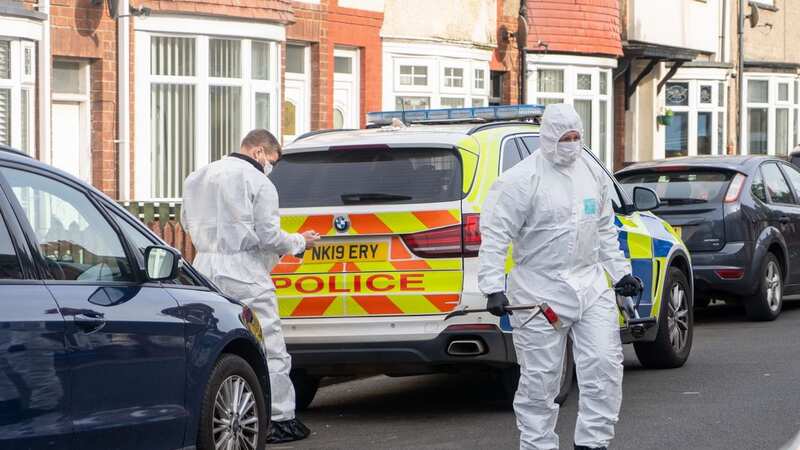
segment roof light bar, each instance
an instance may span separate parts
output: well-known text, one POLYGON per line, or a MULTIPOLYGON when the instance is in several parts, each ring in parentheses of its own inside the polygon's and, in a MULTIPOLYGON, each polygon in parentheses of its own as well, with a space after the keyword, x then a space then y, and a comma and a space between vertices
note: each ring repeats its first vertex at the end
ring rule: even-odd
POLYGON ((435 109, 419 110, 393 111, 368 112, 366 120, 368 124, 374 126, 390 125, 395 118, 400 120, 404 123, 445 122, 472 121, 482 121, 486 122, 508 120, 531 120, 539 118, 543 113, 545 108, 543 105, 526 104, 522 105, 512 105, 468 108, 435 109))

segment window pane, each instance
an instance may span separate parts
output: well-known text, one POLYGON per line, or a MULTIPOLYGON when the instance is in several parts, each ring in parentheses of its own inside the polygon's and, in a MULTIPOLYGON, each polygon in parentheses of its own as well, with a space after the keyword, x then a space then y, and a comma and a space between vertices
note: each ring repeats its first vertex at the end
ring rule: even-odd
POLYGON ((31 98, 29 89, 21 89, 21 100, 20 104, 21 116, 20 118, 21 122, 20 138, 21 142, 21 150, 22 150, 29 154, 31 153, 30 142, 30 104, 31 98))
POLYGON ((724 133, 725 121, 725 112, 718 112, 717 124, 718 142, 718 155, 725 155, 725 137, 724 133))
POLYGON ((537 85, 537 92, 549 92, 560 93, 564 92, 564 70, 546 69, 538 69, 537 72, 538 76, 537 85))
POLYGON ((766 203, 768 201, 766 195, 766 188, 764 184, 763 178, 760 172, 757 172, 752 181, 751 191, 754 197, 766 203))
POLYGON ((413 66, 413 84, 416 86, 428 86, 428 66, 413 66))
POLYGON ((442 97, 440 102, 441 108, 464 108, 464 99, 460 98, 442 97))
POLYGON ((787 178, 794 188, 795 192, 800 192, 800 172, 794 166, 786 165, 781 165, 781 169, 782 168, 787 178))
POLYGON ((753 103, 767 103, 769 98, 768 93, 769 92, 768 85, 768 81, 764 80, 750 80, 747 82, 748 90, 748 102, 753 103))
POLYGON ((2 217, 0 217, 0 279, 19 279, 23 278, 19 261, 16 254, 8 231, 2 217))
POLYGON ((83 193, 55 180, 27 172, 11 169, 0 169, 10 185, 35 233, 42 255, 46 258, 52 277, 58 280, 96 281, 135 281, 136 277, 130 266, 118 236, 111 226, 83 193))
POLYGON ((180 198, 183 180, 194 170, 195 160, 195 86, 187 85, 153 84, 151 90, 151 191, 156 198, 180 198))
POLYGON ((304 73, 305 61, 305 46, 295 45, 286 45, 286 72, 297 73, 304 73))
POLYGON ((541 105, 546 106, 552 104, 564 103, 562 99, 552 98, 546 98, 540 97, 537 99, 537 103, 541 105))
POLYGON ((252 60, 252 78, 258 80, 268 80, 270 71, 270 45, 268 42, 258 41, 253 41, 251 46, 252 60))
POLYGON ((794 102, 796 105, 800 104, 799 99, 800 101, 800 81, 795 81, 794 86, 794 102))
POLYGON ((794 135, 793 146, 797 146, 800 145, 800 110, 796 109, 794 111, 794 135))
POLYGON ((513 139, 507 139, 503 146, 502 151, 502 162, 501 169, 503 172, 508 170, 521 161, 521 156, 516 143, 517 140, 512 138, 513 139))
POLYGON ((480 69, 476 69, 474 72, 475 79, 474 82, 474 88, 479 90, 483 90, 485 87, 485 71, 480 69))
POLYGON ((608 76, 607 72, 601 70, 600 75, 600 94, 603 95, 607 95, 608 91, 608 76))
POLYGON ((24 76, 33 76, 33 48, 29 46, 25 46, 23 50, 24 56, 24 76))
POLYGON ((776 164, 771 163, 762 166, 762 171, 765 181, 766 190, 772 203, 784 203, 789 204, 794 203, 794 198, 785 179, 776 164))
POLYGON ((52 90, 57 93, 78 94, 86 94, 85 80, 81 72, 81 63, 72 61, 54 61, 52 68, 52 90))
POLYGON ((352 74, 353 68, 352 70, 352 65, 353 59, 349 57, 344 57, 336 56, 334 61, 335 65, 334 69, 336 73, 348 74, 352 74))
POLYGON ((0 89, 0 143, 7 145, 10 145, 11 137, 11 113, 12 113, 10 101, 11 101, 11 93, 10 89, 0 89))
POLYGON ((0 40, 0 79, 10 79, 11 70, 10 51, 10 41, 6 40, 0 40))
POLYGON ((255 115, 256 113, 255 122, 255 127, 271 130, 270 123, 270 94, 266 93, 255 93, 255 115))
POLYGON ((400 74, 403 75, 412 75, 412 66, 405 65, 401 65, 400 68, 400 74))
POLYGON ((241 78, 241 41, 229 39, 209 39, 209 76, 225 78, 241 78))
POLYGON ((430 109, 430 97, 402 96, 400 97, 396 97, 396 104, 395 106, 396 110, 405 110, 426 109, 430 109))
POLYGON ((697 117, 697 155, 710 155, 712 148, 712 112, 698 112, 697 117))
POLYGON ((778 100, 781 101, 789 101, 789 84, 787 83, 779 83, 778 100))
POLYGON ((296 108, 295 104, 290 101, 286 100, 284 103, 283 114, 282 133, 283 135, 294 136, 296 133, 296 124, 297 120, 296 113, 296 108))
POLYGON ((767 154, 768 109, 762 109, 750 108, 748 111, 748 146, 750 154, 767 154))
POLYGON ((209 86, 209 140, 210 160, 215 161, 232 152, 238 150, 241 138, 241 88, 237 86, 209 86))
POLYGON ((789 142, 789 110, 784 108, 776 110, 776 155, 782 156, 783 155, 787 155, 789 142))
POLYGON ((597 151, 598 156, 603 163, 606 163, 607 159, 608 122, 607 113, 608 107, 606 99, 599 101, 599 141, 597 151))
POLYGON ((478 98, 473 98, 472 101, 472 107, 481 107, 485 106, 485 102, 484 99, 478 98))
POLYGON ((667 106, 688 106, 689 102, 689 83, 667 83, 665 93, 665 102, 667 106))
POLYGON ((333 128, 336 129, 342 129, 344 126, 344 115, 341 109, 337 108, 335 108, 333 112, 333 128))
POLYGON ((446 87, 463 87, 463 69, 459 68, 445 68, 445 83, 444 83, 446 87))
POLYGON ((701 104, 712 104, 712 96, 713 86, 709 85, 700 85, 700 96, 699 100, 701 104))
POLYGON ((718 85, 718 106, 722 107, 725 105, 725 101, 727 94, 727 92, 725 88, 725 84, 723 82, 719 82, 718 85))
POLYGON ((582 90, 592 90, 592 78, 591 74, 577 74, 577 89, 582 90))
POLYGON ((592 117, 592 100, 575 100, 574 103, 575 108, 583 123, 584 129, 584 135, 582 138, 584 145, 591 147, 593 140, 592 117))
POLYGON ((671 123, 666 127, 665 148, 665 152, 667 157, 688 156, 688 112, 676 112, 672 117, 671 123))
POLYGON ((191 76, 195 75, 195 38, 190 38, 151 36, 151 61, 150 72, 154 75, 185 76, 191 76))

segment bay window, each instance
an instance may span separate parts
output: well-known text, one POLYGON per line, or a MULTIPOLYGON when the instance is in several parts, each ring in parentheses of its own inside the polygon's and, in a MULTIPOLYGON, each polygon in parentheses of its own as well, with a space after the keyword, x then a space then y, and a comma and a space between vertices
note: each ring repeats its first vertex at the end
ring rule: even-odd
POLYGON ((755 154, 785 156, 798 144, 798 114, 800 114, 800 104, 798 100, 798 81, 793 75, 763 74, 750 74, 745 77, 746 87, 746 94, 743 118, 745 136, 743 154, 755 154))
POLYGON ((20 149, 29 154, 34 154, 35 130, 34 114, 35 88, 35 65, 34 42, 29 40, 0 38, 0 143, 20 149))
POLYGON ((571 103, 582 120, 584 127, 583 141, 606 165, 611 166, 613 154, 611 150, 612 126, 612 103, 610 80, 611 62, 608 67, 584 66, 585 65, 536 62, 528 65, 528 103, 546 105, 560 103, 571 103))
POLYGON ((664 90, 664 107, 661 114, 666 115, 669 110, 672 115, 664 130, 665 157, 725 154, 725 116, 726 118, 725 100, 727 92, 725 82, 717 80, 685 79, 676 77, 670 82, 666 83, 664 90))
POLYGON ((238 149, 243 136, 253 128, 266 128, 279 138, 279 77, 277 72, 279 48, 276 41, 261 38, 218 36, 208 36, 200 34, 178 36, 160 32, 137 32, 136 70, 137 90, 136 114, 137 132, 137 170, 136 195, 141 198, 158 199, 180 199, 183 180, 196 168, 225 156, 238 149))

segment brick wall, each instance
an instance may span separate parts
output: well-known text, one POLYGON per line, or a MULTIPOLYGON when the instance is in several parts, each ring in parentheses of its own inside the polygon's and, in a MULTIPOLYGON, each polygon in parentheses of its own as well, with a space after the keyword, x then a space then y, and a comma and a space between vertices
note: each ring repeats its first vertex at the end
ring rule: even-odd
POLYGON ((541 41, 547 44, 547 51, 559 53, 573 53, 620 56, 622 52, 620 36, 620 0, 527 0, 529 30, 527 46, 530 50, 546 50, 538 43, 541 41))
POLYGON ((360 72, 360 94, 361 126, 365 125, 364 112, 381 109, 382 65, 382 49, 380 35, 383 14, 367 11, 338 7, 335 0, 322 0, 318 6, 299 2, 292 3, 295 14, 295 23, 287 27, 287 39, 311 44, 311 117, 310 124, 311 130, 333 127, 333 82, 334 48, 339 46, 359 49, 361 61, 360 72))
POLYGON ((149 7, 154 11, 163 12, 171 12, 198 15, 210 15, 278 22, 286 24, 294 20, 291 4, 291 0, 144 0, 136 3, 149 7))
POLYGON ((520 0, 497 0, 497 48, 493 51, 490 66, 491 71, 501 71, 506 73, 501 100, 502 104, 519 104, 520 59, 519 45, 516 39, 510 34, 517 32, 518 15, 520 0))
POLYGON ((624 77, 620 76, 613 84, 613 113, 614 123, 613 132, 614 146, 613 171, 623 169, 625 161, 625 84, 624 77))

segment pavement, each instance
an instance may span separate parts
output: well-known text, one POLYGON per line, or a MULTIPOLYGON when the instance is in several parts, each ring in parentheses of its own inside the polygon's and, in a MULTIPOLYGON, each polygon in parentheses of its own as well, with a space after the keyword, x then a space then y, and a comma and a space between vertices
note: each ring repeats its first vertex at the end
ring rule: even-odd
MULTIPOLYGON (((612 449, 778 449, 789 441, 800 429, 800 301, 785 303, 783 313, 777 321, 765 323, 748 322, 740 308, 716 305, 697 312, 693 350, 684 368, 669 370, 645 370, 638 364, 632 346, 625 346, 625 365, 623 405, 612 449)), ((269 449, 421 449, 518 449, 518 434, 511 406, 492 395, 488 377, 475 375, 432 375, 401 378, 373 377, 322 387, 310 409, 299 416, 314 430, 311 437, 294 445, 270 446, 269 449)), ((557 429, 563 449, 571 449, 579 393, 575 388, 561 409, 557 429)))

